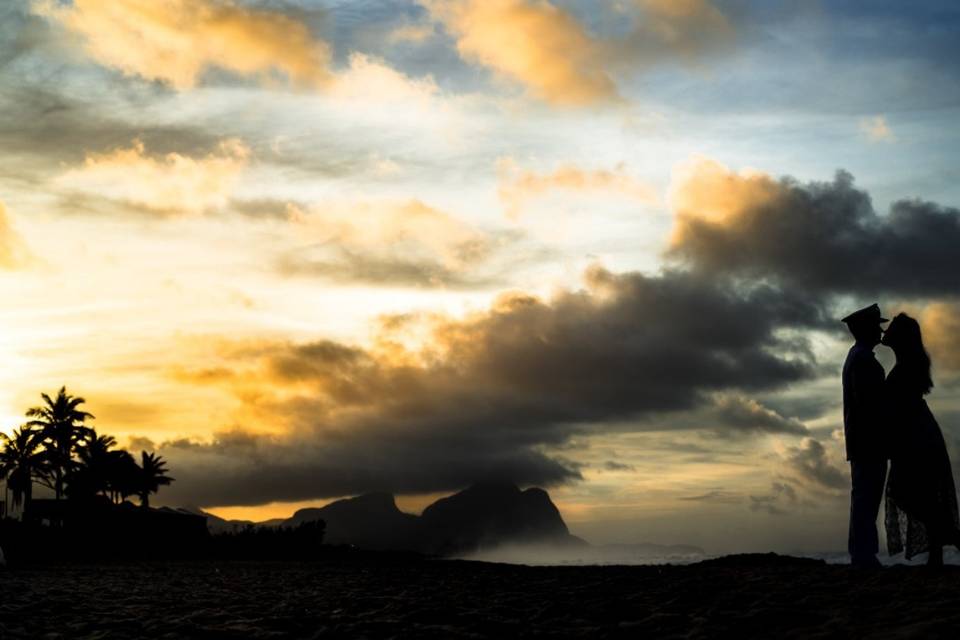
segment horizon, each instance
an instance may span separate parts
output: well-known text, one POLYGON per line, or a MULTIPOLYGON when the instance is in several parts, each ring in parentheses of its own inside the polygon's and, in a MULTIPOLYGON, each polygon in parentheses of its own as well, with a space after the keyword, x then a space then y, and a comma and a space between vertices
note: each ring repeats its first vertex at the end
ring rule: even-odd
MULTIPOLYGON (((572 533, 594 544, 690 544, 716 554, 755 551, 829 551, 846 545, 850 482, 843 441, 840 368, 852 340, 839 318, 876 301, 888 318, 905 311, 920 321, 936 384, 928 398, 954 461, 960 459, 960 64, 960 7, 934 2, 845 5, 727 0, 469 0, 263 1, 13 0, 0 9, 0 157, 0 296, 0 433, 22 426, 25 411, 64 385, 96 418, 89 423, 131 451, 162 455, 175 482, 149 498, 154 506, 195 506, 225 519, 263 521, 377 490, 392 492, 401 510, 416 514, 436 499, 488 478, 546 488, 572 533)), ((877 357, 889 372, 893 353, 878 345, 877 357)))

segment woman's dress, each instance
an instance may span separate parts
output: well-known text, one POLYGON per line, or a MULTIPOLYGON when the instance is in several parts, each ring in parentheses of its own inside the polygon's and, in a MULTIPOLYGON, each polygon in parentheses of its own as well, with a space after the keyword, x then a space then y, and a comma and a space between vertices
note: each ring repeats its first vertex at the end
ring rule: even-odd
POLYGON ((923 397, 923 390, 914 382, 915 378, 896 365, 885 380, 885 393, 890 418, 891 460, 886 492, 885 521, 888 551, 891 556, 904 550, 907 559, 929 550, 931 538, 940 545, 957 543, 960 539, 960 518, 951 465, 941 430, 923 397))

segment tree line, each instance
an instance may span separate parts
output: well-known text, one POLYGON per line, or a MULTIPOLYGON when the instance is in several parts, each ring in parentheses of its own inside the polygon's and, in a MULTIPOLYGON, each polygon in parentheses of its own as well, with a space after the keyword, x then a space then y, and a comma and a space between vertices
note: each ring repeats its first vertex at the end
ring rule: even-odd
POLYGON ((6 490, 14 506, 28 512, 35 482, 52 490, 56 500, 93 498, 103 496, 118 504, 135 495, 143 508, 148 508, 150 495, 156 493, 160 486, 168 485, 175 479, 167 475, 166 463, 160 455, 141 451, 139 465, 133 454, 119 447, 114 436, 98 434, 86 421, 94 419, 93 415, 79 408, 86 399, 68 394, 64 386, 54 397, 41 392, 43 403, 26 411, 27 422, 10 434, 0 433, 0 479, 6 480, 6 490))

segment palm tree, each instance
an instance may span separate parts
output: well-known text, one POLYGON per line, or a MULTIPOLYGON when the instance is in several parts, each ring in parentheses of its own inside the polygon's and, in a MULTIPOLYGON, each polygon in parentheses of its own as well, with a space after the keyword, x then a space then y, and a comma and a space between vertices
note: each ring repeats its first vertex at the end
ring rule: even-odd
POLYGON ((128 451, 122 450, 112 451, 109 469, 108 487, 114 502, 119 503, 124 501, 128 496, 140 494, 142 474, 141 469, 137 464, 134 457, 128 451))
POLYGON ((56 499, 60 500, 64 492, 64 478, 73 467, 73 456, 80 442, 86 441, 93 431, 82 423, 94 416, 77 408, 85 402, 85 398, 72 396, 66 392, 65 387, 61 387, 55 399, 44 393, 40 394, 44 401, 43 405, 31 408, 26 412, 26 416, 33 419, 25 425, 32 429, 38 429, 45 448, 45 456, 49 471, 53 475, 52 484, 48 475, 45 483, 54 490, 56 499))
POLYGON ((12 435, 0 433, 3 448, 0 452, 0 477, 4 478, 12 495, 13 506, 18 507, 22 505, 27 508, 32 497, 32 489, 33 477, 42 470, 43 462, 43 455, 39 448, 40 441, 39 433, 25 426, 13 431, 12 435))
POLYGON ((77 450, 78 463, 72 471, 65 477, 66 491, 71 497, 84 496, 90 497, 98 494, 111 492, 112 497, 111 486, 117 459, 121 452, 112 449, 116 444, 116 440, 113 436, 105 435, 98 435, 95 430, 91 428, 88 438, 82 447, 77 450))
POLYGON ((149 508, 149 494, 158 492, 160 485, 168 485, 175 480, 167 475, 166 463, 161 456, 143 451, 141 455, 141 463, 140 470, 141 474, 139 496, 141 501, 141 505, 145 508, 149 508))

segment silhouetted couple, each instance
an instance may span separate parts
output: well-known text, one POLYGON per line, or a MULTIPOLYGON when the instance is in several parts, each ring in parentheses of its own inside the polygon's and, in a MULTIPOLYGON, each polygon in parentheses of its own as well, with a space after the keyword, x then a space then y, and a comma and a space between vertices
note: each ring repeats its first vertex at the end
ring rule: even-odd
POLYGON ((843 318, 856 341, 847 356, 843 369, 844 426, 847 457, 851 464, 852 486, 848 548, 853 566, 880 567, 876 556, 879 547, 876 523, 886 479, 885 521, 889 555, 904 551, 906 559, 929 550, 929 565, 943 564, 942 548, 947 544, 960 546, 960 520, 951 466, 942 433, 924 398, 933 386, 930 370, 931 364, 923 345, 919 323, 904 313, 897 315, 884 333, 880 325, 886 322, 876 303, 843 318), (873 349, 881 343, 895 351, 896 363, 888 375, 874 356, 873 349))

